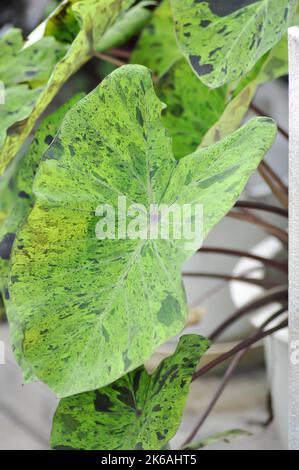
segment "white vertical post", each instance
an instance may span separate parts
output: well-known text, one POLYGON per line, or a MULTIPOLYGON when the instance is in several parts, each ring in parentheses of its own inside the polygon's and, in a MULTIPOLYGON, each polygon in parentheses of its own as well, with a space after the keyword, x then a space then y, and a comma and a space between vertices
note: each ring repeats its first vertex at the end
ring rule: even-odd
POLYGON ((298 352, 299 348, 299 27, 293 27, 289 29, 289 130, 290 134, 289 151, 289 189, 290 193, 289 214, 289 229, 290 233, 289 254, 289 333, 290 331, 289 347, 290 359, 289 364, 289 450, 299 450, 299 356, 298 352))

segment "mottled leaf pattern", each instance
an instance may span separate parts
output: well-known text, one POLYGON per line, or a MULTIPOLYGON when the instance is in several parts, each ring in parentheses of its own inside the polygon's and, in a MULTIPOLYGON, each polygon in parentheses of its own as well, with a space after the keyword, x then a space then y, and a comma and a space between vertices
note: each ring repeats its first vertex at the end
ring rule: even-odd
POLYGON ((25 381, 28 381, 32 375, 32 371, 30 366, 25 359, 22 351, 23 331, 16 311, 11 304, 8 289, 8 279, 10 255, 17 231, 28 215, 33 205, 34 198, 32 188, 34 178, 40 160, 47 147, 51 144, 58 129, 67 110, 71 108, 84 94, 80 94, 74 96, 69 102, 62 106, 44 120, 39 128, 33 141, 28 151, 22 158, 18 164, 14 175, 7 180, 1 182, 0 191, 0 198, 5 195, 7 200, 6 208, 7 212, 5 218, 0 225, 0 291, 3 296, 6 311, 10 327, 10 335, 11 343, 17 362, 21 365, 24 372, 25 381))
POLYGON ((207 86, 214 88, 237 79, 246 73, 254 66, 258 59, 273 47, 282 37, 294 19, 297 4, 297 0, 227 0, 223 1, 215 0, 171 0, 176 27, 177 39, 182 51, 187 58, 193 70, 207 86))
POLYGON ((286 37, 268 53, 261 58, 252 70, 232 86, 233 93, 226 84, 214 91, 205 86, 197 77, 181 54, 178 54, 169 0, 164 0, 160 6, 155 10, 152 20, 144 30, 133 52, 131 60, 147 66, 154 71, 155 75, 159 78, 156 84, 156 90, 159 97, 167 106, 163 114, 163 121, 173 140, 173 150, 176 158, 180 158, 196 149, 198 145, 205 146, 212 144, 236 130, 242 121, 259 84, 278 77, 286 73, 288 68, 287 45, 286 37))
POLYGON ((200 145, 202 147, 206 147, 220 140, 236 130, 244 118, 259 85, 275 79, 288 73, 288 48, 287 39, 285 36, 271 51, 263 56, 256 65, 251 72, 246 75, 243 79, 239 81, 231 96, 227 101, 225 109, 217 121, 208 131, 203 138, 200 145))
POLYGON ((219 118, 224 110, 226 102, 226 86, 216 91, 211 91, 198 80, 180 51, 176 42, 172 14, 169 0, 164 0, 159 7, 155 9, 152 19, 144 29, 131 56, 131 63, 138 63, 149 67, 159 79, 156 84, 156 91, 159 97, 167 106, 163 114, 163 123, 170 133, 173 140, 173 150, 176 158, 180 158, 193 151, 197 148, 202 138, 209 129, 219 118))
POLYGON ((23 120, 29 116, 35 105, 38 98, 43 90, 43 86, 48 80, 57 61, 64 55, 66 48, 63 44, 58 43, 54 38, 50 37, 40 39, 36 44, 23 50, 23 41, 21 31, 17 29, 11 29, 0 38, 0 80, 4 86, 4 103, 0 103, 0 150, 5 141, 7 132, 11 133, 18 132, 23 120))
POLYGON ((131 56, 130 61, 133 64, 141 64, 151 69, 156 76, 158 77, 162 75, 178 60, 182 59, 182 54, 180 51, 176 42, 174 30, 173 18, 170 6, 169 0, 164 0, 155 10, 152 18, 145 27, 135 47, 131 56))
MULTIPOLYGON (((168 239, 138 239, 122 238, 98 240, 95 235, 95 228, 99 219, 95 214, 99 204, 107 203, 113 206, 118 216, 118 196, 126 196, 128 203, 143 204, 148 210, 151 203, 171 207, 175 204, 202 204, 204 211, 204 237, 234 204, 252 172, 270 146, 276 134, 276 125, 269 119, 256 119, 230 137, 206 150, 200 150, 178 162, 173 158, 171 141, 161 122, 162 104, 155 95, 149 70, 141 66, 128 65, 120 68, 107 77, 96 89, 68 112, 57 136, 44 157, 35 181, 36 204, 14 245, 10 291, 24 330, 23 351, 38 377, 43 380, 61 397, 102 387, 142 364, 160 344, 183 328, 186 317, 186 303, 180 273, 183 262, 191 256, 198 247, 183 238, 176 240, 172 233, 168 239)), ((195 237, 197 243, 200 235, 196 232, 195 237)))
MULTIPOLYGON (((96 49, 102 37, 114 23, 124 6, 130 4, 125 0, 66 0, 60 4, 45 22, 33 32, 27 44, 28 49, 24 49, 19 53, 22 57, 20 64, 28 65, 27 56, 32 58, 36 50, 38 61, 31 64, 26 70, 20 69, 16 75, 20 77, 24 74, 34 72, 33 78, 36 83, 40 83, 42 77, 43 87, 32 95, 32 89, 28 90, 28 96, 23 88, 21 104, 24 101, 24 112, 19 108, 20 90, 18 94, 18 102, 10 96, 2 111, 0 105, 0 113, 6 112, 11 118, 1 119, 1 130, 3 124, 5 129, 9 126, 9 133, 3 143, 4 134, 0 132, 0 176, 4 172, 9 163, 16 154, 29 134, 38 118, 68 78, 90 59, 92 53, 92 49, 96 49), (51 68, 47 62, 47 57, 51 58, 57 50, 56 60, 51 62, 51 68), (20 124, 12 127, 12 119, 20 124), (41 67, 37 67, 37 65, 41 59, 41 67), (45 62, 46 68, 42 67, 45 62)), ((4 75, 15 76, 8 64, 8 57, 15 63, 15 52, 18 48, 13 44, 11 52, 4 47, 5 58, 2 70, 6 71, 4 75)), ((18 38, 18 46, 20 42, 18 38)))
POLYGON ((151 375, 142 367, 126 375, 107 387, 61 400, 54 417, 51 441, 52 448, 57 449, 113 450, 161 450, 175 434, 180 423, 190 385, 192 375, 199 360, 209 346, 209 342, 205 338, 195 335, 186 335, 181 338, 174 354, 162 361, 156 371, 151 375))

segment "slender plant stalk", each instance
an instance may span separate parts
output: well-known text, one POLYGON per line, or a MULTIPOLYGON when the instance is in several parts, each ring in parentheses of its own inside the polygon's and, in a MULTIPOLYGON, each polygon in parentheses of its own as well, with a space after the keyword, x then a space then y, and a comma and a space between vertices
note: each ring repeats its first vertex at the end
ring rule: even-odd
POLYGON ((244 276, 236 276, 218 273, 198 272, 185 272, 184 271, 183 276, 188 277, 196 277, 194 278, 201 277, 215 279, 222 279, 226 281, 236 281, 267 288, 274 287, 273 283, 266 281, 263 279, 257 279, 251 278, 244 276))
POLYGON ((246 340, 244 340, 227 352, 218 357, 194 373, 192 380, 193 381, 197 379, 205 374, 211 370, 239 352, 245 349, 258 342, 264 338, 288 326, 288 320, 286 319, 280 323, 276 326, 269 329, 265 331, 260 331, 246 340))
POLYGON ((203 414, 201 416, 198 422, 188 437, 183 444, 182 447, 183 448, 193 441, 193 440, 204 423, 210 414, 217 402, 226 386, 246 352, 248 351, 249 347, 237 353, 227 369, 223 378, 212 398, 203 414))
POLYGON ((121 60, 107 54, 101 53, 102 52, 93 51, 92 56, 93 54, 93 56, 105 61, 117 66, 118 67, 122 66, 127 64, 127 62, 121 60))
MULTIPOLYGON (((200 429, 210 414, 235 371, 243 357, 247 353, 250 348, 250 346, 237 353, 233 360, 232 360, 225 373, 221 382, 217 388, 213 396, 206 409, 202 415, 199 421, 194 428, 191 433, 181 447, 183 448, 193 440, 200 429)), ((278 311, 269 317, 262 325, 259 331, 263 331, 266 326, 286 311, 287 309, 283 308, 278 311)))
POLYGON ((288 235, 286 231, 272 224, 268 223, 257 217, 252 214, 243 213, 235 211, 230 211, 227 216, 238 220, 243 221, 257 225, 267 233, 274 236, 280 240, 283 244, 288 245, 288 235))
POLYGON ((288 210, 276 206, 258 202, 248 201, 238 201, 235 205, 234 207, 239 208, 245 208, 263 211, 273 213, 283 217, 288 218, 288 210))
POLYGON ((120 58, 129 60, 129 59, 131 55, 131 51, 125 49, 117 48, 113 48, 109 50, 108 49, 107 54, 108 54, 112 56, 115 56, 120 58))
POLYGON ((285 193, 287 196, 288 194, 288 188, 284 183, 281 178, 273 169, 264 159, 260 164, 264 169, 264 170, 268 172, 269 175, 285 193))
POLYGON ((255 260, 265 265, 283 272, 288 273, 288 266, 287 262, 282 262, 275 260, 262 257, 251 253, 246 251, 239 250, 227 248, 215 247, 203 247, 198 250, 200 254, 201 253, 219 254, 224 255, 231 256, 242 257, 255 260))
POLYGON ((260 174, 271 190, 277 199, 286 210, 288 207, 288 197, 287 195, 275 182, 268 173, 262 163, 258 166, 258 170, 260 174))
POLYGON ((288 286, 277 286, 269 289, 256 298, 252 301, 248 303, 244 306, 238 309, 229 317, 216 328, 208 337, 213 341, 224 331, 232 324, 239 319, 255 310, 259 309, 265 305, 275 302, 287 301, 288 297, 288 286))

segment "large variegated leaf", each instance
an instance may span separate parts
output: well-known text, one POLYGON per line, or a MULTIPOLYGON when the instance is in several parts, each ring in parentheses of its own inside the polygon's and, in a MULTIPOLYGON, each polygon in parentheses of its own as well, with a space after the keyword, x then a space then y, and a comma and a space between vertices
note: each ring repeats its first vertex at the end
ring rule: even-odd
POLYGON ((76 103, 83 94, 76 95, 68 102, 62 106, 44 120, 39 128, 33 141, 27 153, 23 156, 14 173, 8 180, 2 180, 0 187, 0 201, 2 198, 7 200, 5 217, 0 226, 0 293, 2 293, 10 328, 10 335, 11 343, 17 362, 21 365, 24 372, 25 381, 28 381, 32 375, 32 371, 30 366, 25 359, 22 350, 23 333, 17 313, 11 303, 8 288, 8 278, 10 257, 13 244, 17 231, 28 215, 33 205, 34 198, 32 188, 34 178, 40 159, 47 148, 52 142, 57 131, 67 110, 76 103))
POLYGON ((194 243, 171 232, 168 239, 143 237, 135 239, 126 236, 99 240, 95 234, 99 219, 96 215, 99 204, 110 204, 119 218, 118 205, 120 196, 127 197, 127 205, 142 204, 148 212, 152 203, 159 207, 190 204, 192 211, 196 204, 202 204, 204 219, 202 234, 206 235, 234 204, 252 172, 272 143, 276 133, 275 123, 265 118, 254 120, 233 135, 216 145, 183 158, 177 163, 172 154, 172 144, 161 122, 162 104, 155 95, 149 71, 141 66, 128 65, 115 71, 97 88, 68 112, 57 136, 44 157, 35 181, 36 203, 14 246, 10 292, 24 331, 23 349, 37 376, 48 384, 61 397, 105 386, 143 363, 160 344, 183 328, 186 317, 186 306, 180 271, 183 263, 197 250, 200 237, 199 231, 194 234, 194 243))
POLYGON ((231 0, 220 1, 214 0, 171 0, 176 27, 177 39, 182 51, 187 58, 194 71, 207 86, 214 88, 237 79, 246 73, 254 66, 258 59, 273 47, 282 37, 292 23, 295 16, 297 0, 243 0, 239 1, 231 0))
POLYGON ((67 398, 61 400, 55 413, 51 439, 51 446, 55 449, 115 450, 158 450, 163 448, 175 434, 180 423, 185 405, 193 372, 199 360, 209 346, 209 342, 205 338, 195 335, 188 335, 181 338, 174 354, 161 362, 156 371, 151 375, 142 367, 126 375, 107 387, 94 391, 67 398))
POLYGON ((6 80, 10 80, 10 87, 16 81, 23 84, 7 92, 7 100, 5 104, 0 106, 0 176, 4 172, 9 163, 16 154, 31 131, 36 121, 68 78, 92 57, 92 50, 98 48, 102 37, 114 24, 122 10, 132 3, 125 0, 64 0, 43 24, 34 31, 24 47, 19 33, 14 30, 8 34, 13 36, 13 40, 7 40, 7 35, 3 39, 4 43, 1 47, 0 79, 6 84, 6 80), (40 87, 32 90, 32 86, 40 87))

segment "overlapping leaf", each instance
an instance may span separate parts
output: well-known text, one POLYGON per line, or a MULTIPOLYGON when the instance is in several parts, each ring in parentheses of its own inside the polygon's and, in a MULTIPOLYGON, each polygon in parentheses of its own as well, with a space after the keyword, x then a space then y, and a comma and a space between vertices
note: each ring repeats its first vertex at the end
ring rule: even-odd
POLYGON ((237 129, 244 118, 259 85, 275 79, 288 73, 288 50, 287 37, 284 37, 271 51, 263 56, 256 65, 251 72, 246 75, 243 79, 239 81, 236 87, 229 98, 227 98, 226 106, 223 112, 218 119, 210 128, 201 140, 200 147, 206 147, 222 139, 237 129))
POLYGON ((153 17, 141 35, 130 61, 148 66, 158 78, 156 89, 158 96, 167 106, 163 116, 164 124, 172 136, 174 153, 176 158, 180 158, 190 152, 194 151, 199 145, 206 146, 219 140, 237 129, 242 121, 259 84, 278 77, 286 73, 288 68, 287 45, 286 37, 268 53, 263 56, 249 73, 231 87, 233 92, 225 85, 212 91, 199 80, 179 51, 176 43, 171 9, 169 0, 164 0, 154 13, 153 17))
POLYGON ((239 78, 248 72, 255 65, 259 58, 272 48, 283 36, 295 17, 297 0, 244 0, 240 1, 228 0, 224 1, 206 0, 171 0, 176 27, 176 32, 179 45, 194 71, 207 86, 214 88, 239 78))
POLYGON ((23 41, 21 31, 17 29, 11 29, 0 38, 0 78, 3 88, 3 103, 0 104, 0 150, 4 143, 8 129, 10 133, 19 132, 19 128, 17 125, 21 126, 23 121, 30 115, 35 105, 38 98, 43 91, 43 87, 49 78, 56 63, 65 54, 66 48, 63 44, 58 43, 53 37, 42 38, 35 45, 23 50, 23 41))
POLYGON ((58 129, 67 110, 71 108, 83 95, 79 94, 74 96, 69 102, 62 106, 44 120, 39 128, 33 141, 28 151, 19 162, 13 175, 9 177, 6 181, 2 180, 0 188, 0 198, 1 202, 6 203, 6 212, 4 220, 0 224, 0 292, 2 293, 10 328, 11 345, 18 363, 22 366, 24 372, 25 380, 29 380, 32 374, 31 368, 24 358, 22 350, 23 333, 17 313, 11 304, 8 289, 8 280, 9 264, 12 247, 17 231, 28 215, 33 205, 34 198, 32 188, 34 177, 40 160, 47 147, 51 144, 58 129))
POLYGON ((213 91, 208 90, 206 86, 199 81, 184 58, 177 45, 175 37, 173 19, 169 0, 164 0, 155 10, 151 20, 144 29, 131 56, 130 63, 138 63, 149 67, 158 79, 156 89, 158 96, 167 106, 163 116, 163 123, 169 131, 173 140, 174 157, 179 158, 195 150, 199 144, 202 138, 212 125, 216 123, 224 109, 226 102, 226 87, 213 91))
POLYGON ((177 239, 173 233, 166 239, 133 238, 97 239, 95 233, 99 218, 95 215, 99 204, 108 204, 114 208, 118 218, 119 196, 126 196, 127 204, 142 203, 148 212, 152 203, 170 208, 175 204, 203 205, 204 221, 201 234, 205 236, 233 205, 243 188, 248 178, 272 143, 277 129, 272 121, 264 118, 254 120, 233 135, 216 145, 183 158, 177 163, 172 154, 172 144, 161 122, 162 104, 155 95, 149 71, 141 66, 128 65, 115 71, 97 88, 67 113, 57 137, 45 155, 35 182, 36 203, 14 246, 10 292, 24 331, 23 351, 38 377, 46 382, 61 397, 105 386, 142 364, 160 344, 183 328, 186 316, 185 294, 182 285, 180 272, 183 262, 196 251, 200 233, 194 233, 194 244, 184 237, 177 239))
POLYGON ((61 400, 54 417, 51 441, 52 449, 116 450, 158 450, 163 448, 175 434, 180 423, 190 385, 192 375, 199 360, 209 346, 209 342, 205 338, 195 335, 188 335, 181 338, 174 354, 162 362, 155 372, 151 375, 142 367, 126 375, 107 387, 61 400))
MULTIPOLYGON (((0 106, 0 176, 4 172, 10 161, 14 157, 29 134, 38 118, 56 94, 62 85, 75 72, 92 56, 92 50, 98 48, 102 37, 114 24, 122 10, 130 5, 133 1, 121 0, 64 0, 43 24, 34 31, 24 48, 19 34, 14 30, 8 34, 13 36, 12 41, 5 36, 1 47, 3 56, 0 67, 0 80, 18 80, 22 83, 21 77, 26 79, 25 85, 7 92, 6 103, 0 106), (37 89, 31 87, 43 85, 37 89)), ((109 41, 113 45, 113 34, 109 41)))

